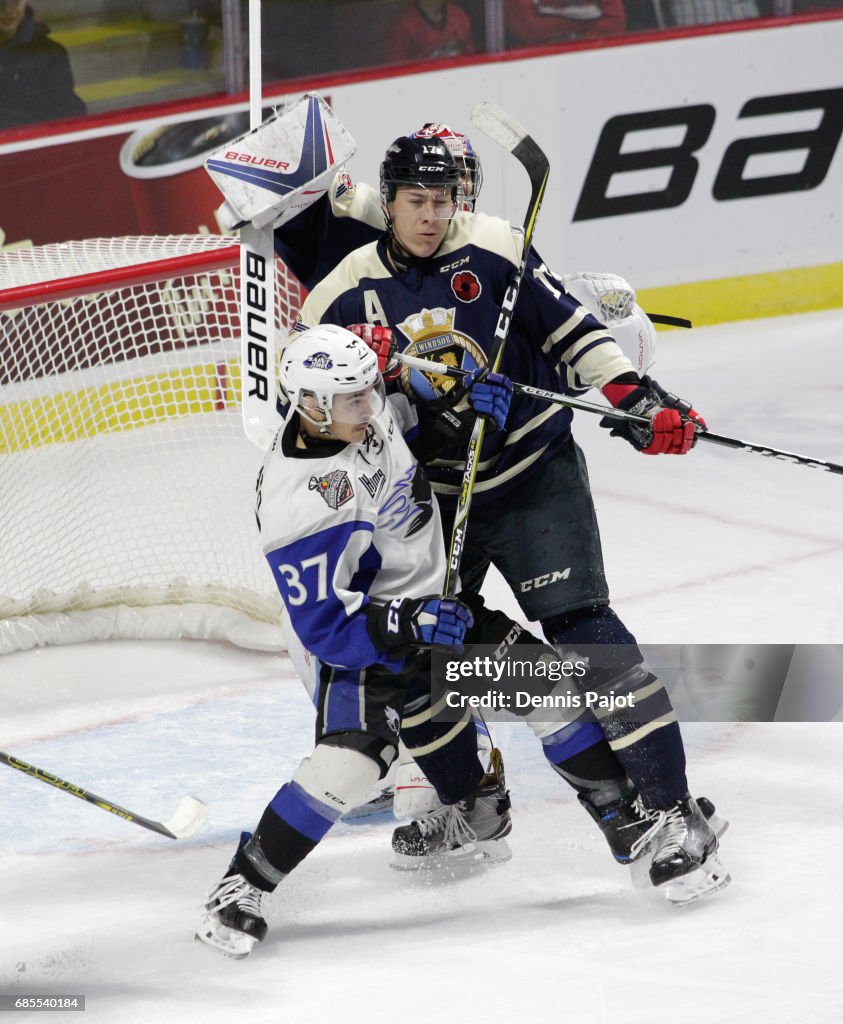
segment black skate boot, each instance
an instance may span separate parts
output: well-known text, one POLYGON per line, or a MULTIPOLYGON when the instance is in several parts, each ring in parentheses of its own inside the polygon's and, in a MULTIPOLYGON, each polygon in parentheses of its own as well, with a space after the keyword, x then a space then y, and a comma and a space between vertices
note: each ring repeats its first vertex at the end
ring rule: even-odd
POLYGON ((622 864, 629 864, 641 857, 647 849, 658 815, 648 811, 644 806, 636 789, 632 790, 624 796, 608 804, 601 806, 596 805, 584 794, 578 795, 578 800, 596 822, 604 836, 616 861, 622 864))
MULTIPOLYGON (((687 795, 665 811, 659 811, 653 843, 653 854, 649 874, 652 885, 658 887, 664 886, 664 893, 668 901, 677 905, 686 905, 723 888, 730 882, 730 876, 717 859, 718 837, 700 806, 691 796, 687 795)), ((714 815, 714 808, 710 801, 705 801, 714 815)))
POLYGON ((402 871, 461 862, 505 862, 511 858, 511 851, 504 838, 511 832, 510 799, 506 789, 502 761, 499 751, 492 750, 492 773, 483 778, 474 794, 456 804, 442 807, 406 826, 396 828, 391 839, 395 857, 391 866, 402 871))
MULTIPOLYGON (((262 915, 261 903, 264 891, 251 883, 242 875, 237 872, 235 855, 224 877, 209 892, 204 907, 205 915, 195 935, 196 939, 220 951, 231 958, 242 959, 248 956, 256 942, 262 941, 267 934, 268 926, 262 915)), ((243 832, 240 838, 238 853, 251 837, 251 833, 243 832)))

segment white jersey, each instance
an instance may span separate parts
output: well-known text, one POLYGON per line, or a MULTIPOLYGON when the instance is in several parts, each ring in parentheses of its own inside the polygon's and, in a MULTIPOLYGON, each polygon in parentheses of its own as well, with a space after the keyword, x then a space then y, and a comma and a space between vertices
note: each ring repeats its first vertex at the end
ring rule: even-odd
POLYGON ((390 399, 383 412, 373 419, 364 442, 297 449, 297 418, 288 418, 268 452, 259 478, 256 510, 265 554, 281 594, 293 629, 305 648, 329 665, 357 669, 378 662, 397 668, 402 664, 374 646, 367 628, 367 607, 371 602, 382 606, 397 598, 443 593, 446 561, 439 510, 426 477, 402 438, 399 408, 390 399))

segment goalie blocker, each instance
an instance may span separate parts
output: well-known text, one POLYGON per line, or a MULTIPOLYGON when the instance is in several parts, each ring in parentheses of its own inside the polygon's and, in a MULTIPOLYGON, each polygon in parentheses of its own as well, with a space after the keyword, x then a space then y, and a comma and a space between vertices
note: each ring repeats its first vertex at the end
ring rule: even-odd
POLYGON ((356 143, 322 98, 314 94, 305 94, 302 98, 267 120, 258 127, 236 138, 211 154, 205 162, 206 170, 226 199, 218 215, 224 226, 234 229, 250 222, 257 229, 280 226, 299 214, 326 193, 335 173, 355 152, 356 143))

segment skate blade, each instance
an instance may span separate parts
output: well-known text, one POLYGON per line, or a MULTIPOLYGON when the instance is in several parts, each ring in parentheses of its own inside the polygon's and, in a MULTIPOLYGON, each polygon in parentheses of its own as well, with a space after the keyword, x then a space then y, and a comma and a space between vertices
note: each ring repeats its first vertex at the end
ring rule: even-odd
POLYGON ((680 878, 666 884, 663 890, 665 899, 674 906, 684 907, 696 902, 725 888, 731 882, 731 877, 713 854, 698 868, 680 878))
POLYGON ((255 937, 227 928, 211 916, 207 916, 203 921, 195 933, 195 940, 200 942, 214 949, 232 959, 244 959, 248 957, 257 941, 255 937))
POLYGON ((394 852, 390 867, 400 871, 434 871, 458 866, 475 867, 508 862, 512 857, 511 849, 504 839, 499 839, 475 843, 468 847, 462 847, 456 850, 425 856, 414 856, 394 852))

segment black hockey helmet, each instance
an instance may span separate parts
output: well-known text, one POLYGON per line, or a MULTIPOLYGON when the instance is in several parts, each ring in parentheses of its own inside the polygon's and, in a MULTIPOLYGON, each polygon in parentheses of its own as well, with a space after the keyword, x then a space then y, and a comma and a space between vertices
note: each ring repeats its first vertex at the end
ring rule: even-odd
POLYGON ((393 200, 399 185, 418 185, 429 188, 451 187, 455 198, 460 185, 459 169, 451 152, 441 140, 434 138, 424 139, 402 136, 395 140, 387 150, 380 169, 380 181, 381 197, 384 204, 393 200))

